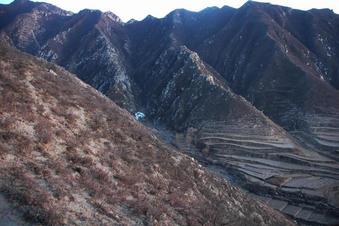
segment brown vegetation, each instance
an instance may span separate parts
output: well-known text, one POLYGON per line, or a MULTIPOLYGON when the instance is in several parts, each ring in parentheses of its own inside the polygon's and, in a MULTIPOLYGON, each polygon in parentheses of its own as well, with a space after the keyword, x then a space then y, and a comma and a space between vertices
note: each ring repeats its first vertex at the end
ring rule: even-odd
POLYGON ((0 47, 0 54, 0 188, 1 194, 5 195, 10 202, 19 204, 26 220, 46 225, 133 225, 137 224, 154 225, 245 225, 249 223, 248 216, 252 214, 260 216, 258 221, 250 221, 262 225, 287 225, 291 223, 278 213, 246 197, 242 192, 226 183, 221 179, 212 176, 190 158, 171 150, 154 137, 147 129, 133 119, 127 112, 120 109, 116 105, 93 89, 82 83, 72 75, 60 68, 5 47, 0 47), (52 67, 58 76, 48 74, 48 68, 52 67))

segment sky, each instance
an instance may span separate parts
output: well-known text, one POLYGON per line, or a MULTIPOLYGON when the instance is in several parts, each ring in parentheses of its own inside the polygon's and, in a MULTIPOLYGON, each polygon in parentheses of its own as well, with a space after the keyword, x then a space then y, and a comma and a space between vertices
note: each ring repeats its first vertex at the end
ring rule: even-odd
MULTIPOLYGON (((131 19, 141 20, 148 15, 151 15, 159 18, 163 17, 173 10, 179 8, 183 8, 194 11, 199 11, 210 6, 216 6, 220 7, 227 5, 236 8, 238 8, 246 2, 246 0, 38 0, 41 1, 51 3, 63 9, 71 11, 75 13, 85 8, 92 9, 98 9, 102 11, 110 11, 119 16, 122 20, 126 22, 131 19)), ((339 13, 339 0, 255 0, 262 2, 269 2, 273 4, 277 4, 291 7, 293 8, 307 10, 313 8, 328 8, 333 10, 334 12, 339 13)), ((0 3, 7 4, 14 0, 0 0, 0 3)))

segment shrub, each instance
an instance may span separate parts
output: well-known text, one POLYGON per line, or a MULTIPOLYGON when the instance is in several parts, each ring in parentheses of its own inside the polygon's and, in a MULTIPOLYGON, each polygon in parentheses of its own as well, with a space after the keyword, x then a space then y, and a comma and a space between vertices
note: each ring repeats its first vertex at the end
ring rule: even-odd
POLYGON ((92 176, 102 184, 106 184, 111 181, 110 177, 108 173, 108 172, 105 171, 101 169, 97 168, 92 168, 90 172, 91 172, 92 176))
POLYGON ((77 164, 82 166, 85 167, 89 167, 93 165, 93 159, 87 156, 80 156, 78 153, 74 152, 68 152, 70 151, 66 152, 66 156, 67 160, 71 161, 73 164, 77 164))
POLYGON ((28 220, 46 225, 62 225, 63 221, 64 209, 60 207, 55 206, 53 200, 52 196, 45 190, 29 175, 25 171, 19 167, 11 167, 8 171, 5 176, 6 183, 3 184, 0 190, 11 200, 20 204, 22 210, 24 210, 24 217, 28 220))
POLYGON ((8 130, 12 128, 11 127, 15 122, 16 121, 14 117, 7 117, 5 118, 1 118, 0 121, 0 128, 4 130, 8 130))
POLYGON ((40 142, 44 144, 49 144, 47 143, 51 142, 53 135, 52 131, 53 129, 53 125, 46 119, 42 118, 35 126, 35 130, 38 137, 39 141, 40 142))

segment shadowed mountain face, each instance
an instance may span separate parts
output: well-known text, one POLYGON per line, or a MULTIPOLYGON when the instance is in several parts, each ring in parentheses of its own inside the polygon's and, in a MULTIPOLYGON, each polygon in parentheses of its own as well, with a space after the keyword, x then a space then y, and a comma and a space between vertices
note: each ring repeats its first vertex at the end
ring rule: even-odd
POLYGON ((146 124, 153 128, 158 136, 198 159, 216 173, 220 174, 249 191, 257 198, 301 222, 309 224, 335 224, 339 222, 339 173, 339 112, 339 16, 327 9, 304 11, 250 1, 238 9, 210 7, 200 12, 192 12, 182 9, 175 10, 160 20, 149 15, 143 20, 124 23, 112 13, 88 10, 73 14, 44 3, 35 3, 28 1, 16 1, 11 4, 0 6, 0 37, 2 41, 32 54, 61 65, 132 113, 139 111, 145 112, 148 120, 146 124))

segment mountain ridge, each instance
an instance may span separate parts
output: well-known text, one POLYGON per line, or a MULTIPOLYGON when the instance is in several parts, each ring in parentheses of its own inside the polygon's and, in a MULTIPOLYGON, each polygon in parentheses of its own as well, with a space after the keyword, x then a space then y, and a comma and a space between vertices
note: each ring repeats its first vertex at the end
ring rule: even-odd
POLYGON ((150 16, 141 21, 122 23, 114 14, 84 9, 76 15, 50 8, 38 7, 39 3, 29 3, 38 6, 28 13, 19 7, 0 9, 0 19, 7 18, 8 25, 0 27, 1 40, 24 51, 61 65, 132 113, 143 111, 146 115, 146 124, 158 132, 162 138, 208 166, 212 171, 220 173, 268 203, 272 206, 302 222, 327 225, 337 221, 338 203, 333 202, 333 197, 337 197, 338 176, 335 172, 338 167, 339 127, 339 85, 339 34, 337 28, 339 24, 339 15, 327 10, 313 10, 305 11, 251 1, 237 9, 227 7, 206 9, 199 12, 191 12, 183 9, 175 10, 161 19, 150 16), (322 182, 317 184, 318 176, 322 182))

